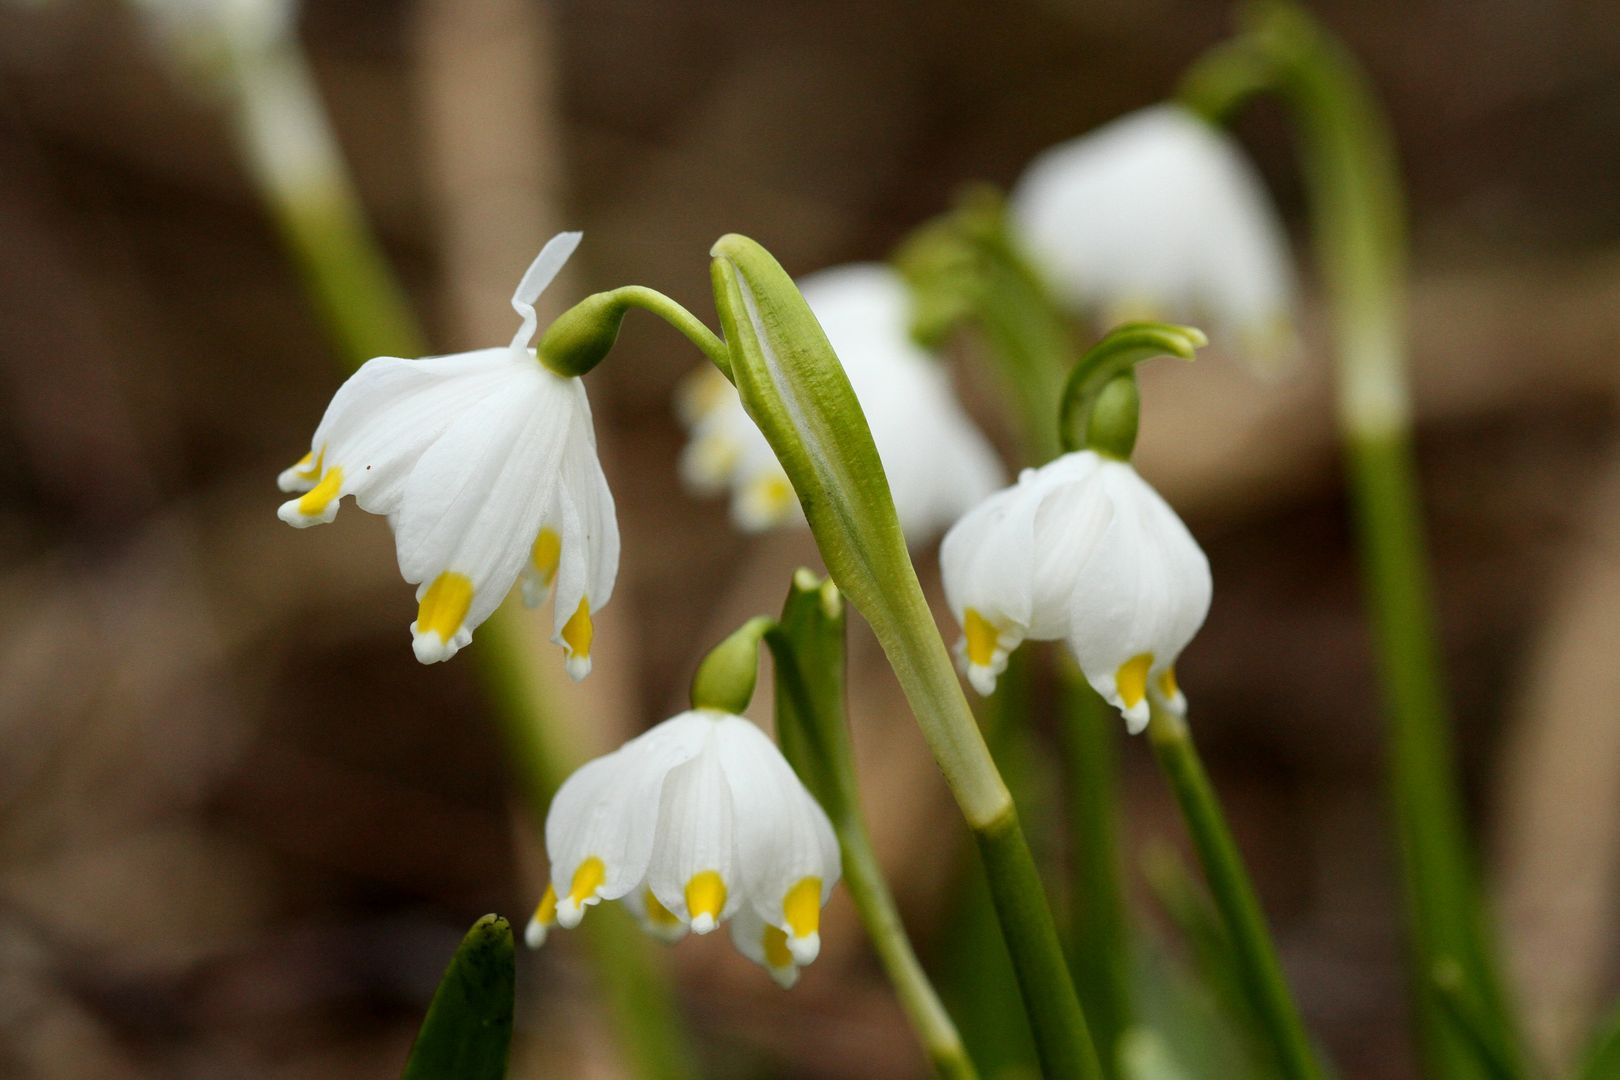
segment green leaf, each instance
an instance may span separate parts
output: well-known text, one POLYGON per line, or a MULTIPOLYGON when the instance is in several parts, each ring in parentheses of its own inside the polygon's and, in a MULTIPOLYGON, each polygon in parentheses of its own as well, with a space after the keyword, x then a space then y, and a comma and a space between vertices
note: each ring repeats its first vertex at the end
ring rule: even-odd
POLYGON ((475 923, 452 958, 429 1007, 401 1080, 505 1080, 513 1021, 515 970, 513 935, 507 919, 488 914, 475 923))

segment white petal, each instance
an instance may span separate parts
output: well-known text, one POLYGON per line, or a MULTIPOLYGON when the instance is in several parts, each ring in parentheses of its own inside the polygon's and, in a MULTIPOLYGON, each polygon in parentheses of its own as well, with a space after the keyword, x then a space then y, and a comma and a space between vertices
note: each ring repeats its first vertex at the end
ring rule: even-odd
POLYGON ((512 307, 521 316, 522 322, 511 343, 511 350, 524 352, 534 340, 538 323, 534 305, 545 289, 549 286, 578 245, 582 237, 581 232, 561 232, 547 242, 523 275, 512 299, 512 307))
POLYGON ((620 541, 615 505, 599 460, 589 408, 582 383, 575 378, 567 389, 571 396, 566 440, 558 472, 559 483, 552 526, 562 539, 554 609, 554 639, 572 651, 563 638, 563 628, 584 600, 591 614, 607 603, 614 589, 620 557, 620 541))
POLYGON ((750 721, 730 715, 719 723, 718 751, 736 808, 736 839, 744 889, 751 907, 763 920, 787 932, 789 947, 800 966, 811 962, 819 949, 819 934, 813 926, 796 933, 783 904, 795 888, 812 878, 818 887, 815 911, 824 905, 841 873, 839 848, 829 820, 769 737, 750 721))
POLYGON ((1027 169, 1010 196, 1010 212, 1017 234, 1063 295, 1076 305, 1113 319, 1150 317, 1197 322, 1213 318, 1217 333, 1239 335, 1239 344, 1257 342, 1265 330, 1287 320, 1293 308, 1292 275, 1284 232, 1258 175, 1232 139, 1184 109, 1167 105, 1139 111, 1042 154, 1027 169))
MULTIPOLYGON (((420 584, 419 601, 442 573, 459 574, 472 584, 471 602, 459 627, 467 636, 500 605, 526 563, 551 497, 546 478, 555 476, 566 430, 557 423, 566 399, 562 380, 529 361, 503 389, 468 408, 426 452, 407 478, 396 524, 396 546, 401 572, 407 581, 420 584)), ((448 656, 458 646, 444 641, 448 656)), ((428 631, 418 630, 419 644, 428 631)))
POLYGON ((694 933, 706 934, 738 908, 739 895, 732 795, 715 749, 714 724, 712 720, 701 752, 671 772, 663 790, 654 850, 648 873, 648 887, 665 908, 688 924, 694 933), (691 911, 689 901, 699 875, 717 875, 724 892, 719 911, 691 911))
POLYGON ((1207 558, 1175 513, 1128 464, 1111 462, 1103 464, 1099 478, 1113 512, 1107 526, 1075 574, 1074 617, 1069 643, 1093 687, 1124 713, 1134 731, 1146 725, 1148 710, 1146 700, 1126 701, 1117 680, 1122 666, 1143 654, 1151 657, 1144 684, 1149 692, 1175 661, 1205 619, 1213 592, 1207 558))
POLYGON ((699 718, 688 712, 666 721, 609 755, 593 760, 571 775, 555 796, 546 819, 546 847, 551 860, 552 882, 558 896, 557 921, 566 928, 577 924, 584 907, 599 900, 620 898, 645 879, 656 835, 662 791, 669 772, 692 758, 701 749, 707 731, 699 718), (570 892, 580 868, 592 857, 602 861, 602 881, 590 896, 575 898, 570 892))
POLYGON ((689 929, 686 923, 665 908, 650 891, 646 883, 642 882, 627 891, 622 899, 622 903, 633 915, 646 933, 667 944, 673 944, 686 937, 689 929))
POLYGON ((779 928, 770 926, 753 911, 745 907, 739 911, 730 923, 732 942, 739 952, 766 970, 782 989, 791 989, 798 981, 799 969, 790 952, 786 955, 769 949, 775 955, 768 955, 766 937, 773 930, 780 934, 779 928))

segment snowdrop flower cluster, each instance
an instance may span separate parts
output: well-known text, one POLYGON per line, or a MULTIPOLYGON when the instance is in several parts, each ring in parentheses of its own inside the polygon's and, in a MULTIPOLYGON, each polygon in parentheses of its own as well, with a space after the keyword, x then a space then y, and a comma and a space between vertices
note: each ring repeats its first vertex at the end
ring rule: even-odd
POLYGON ((1285 353, 1292 346, 1293 281, 1284 231, 1253 167, 1231 137, 1180 106, 1166 104, 1138 111, 1079 138, 1046 150, 1028 167, 1010 195, 1010 216, 1016 235, 1064 300, 1109 322, 1143 319, 1212 323, 1217 338, 1227 336, 1231 346, 1263 359, 1285 353))
POLYGON ((394 530, 399 568, 406 581, 417 586, 418 615, 411 627, 415 655, 423 664, 446 660, 470 642, 473 631, 496 610, 521 575, 526 603, 537 605, 555 590, 554 639, 565 649, 568 673, 578 680, 590 672, 594 614, 610 599, 617 573, 620 543, 614 504, 599 462, 589 406, 581 379, 557 375, 537 361, 532 345, 537 328, 534 303, 576 248, 581 234, 564 232, 548 242, 523 277, 511 302, 522 323, 509 346, 421 359, 381 357, 368 361, 338 390, 314 434, 308 454, 278 478, 283 491, 297 495, 279 508, 280 519, 300 528, 332 521, 344 496, 352 496, 362 510, 387 517, 394 530))
POLYGON ((1128 463, 1084 449, 1063 455, 1040 469, 1026 469, 1015 485, 1001 490, 966 514, 946 535, 940 552, 948 603, 964 632, 956 653, 972 685, 983 695, 991 693, 1009 655, 1024 639, 1067 641, 1090 684, 1123 714, 1132 733, 1141 731, 1149 720, 1149 698, 1172 712, 1185 713, 1185 700, 1175 681, 1174 663, 1203 622, 1211 600, 1212 581, 1206 557, 1177 515, 1128 463))
MULTIPOLYGON (((945 370, 908 335, 909 297, 904 283, 893 270, 878 264, 855 264, 816 272, 798 282, 804 297, 838 355, 865 414, 887 477, 903 531, 912 544, 930 539, 1003 482, 1004 474, 990 445, 954 399, 945 370)), ((714 369, 707 367, 688 379, 678 409, 692 437, 681 458, 681 475, 692 490, 708 495, 730 488, 732 519, 745 531, 760 531, 802 520, 802 512, 789 482, 767 442, 744 409, 734 388, 714 369)))
POLYGON ((623 900, 650 934, 666 941, 709 932, 729 919, 734 944, 787 988, 818 954, 820 912, 840 874, 839 850, 829 820, 768 736, 742 716, 700 707, 671 718, 609 754, 586 764, 563 783, 548 812, 545 835, 552 880, 525 933, 530 946, 542 945, 551 926, 576 927, 587 908, 603 900, 623 900))

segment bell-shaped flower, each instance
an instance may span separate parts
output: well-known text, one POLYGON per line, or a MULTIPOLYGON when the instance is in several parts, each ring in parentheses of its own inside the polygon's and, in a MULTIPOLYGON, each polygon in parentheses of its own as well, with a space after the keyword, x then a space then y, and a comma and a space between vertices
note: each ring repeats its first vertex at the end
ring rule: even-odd
POLYGON ((1206 323, 1233 348, 1261 360, 1284 356, 1293 346, 1294 285, 1285 233, 1258 174, 1234 140, 1183 107, 1165 104, 1132 113, 1089 134, 1046 150, 1028 167, 1010 194, 1010 221, 1019 240, 1065 301, 1110 323, 1142 319, 1206 323))
POLYGON ((741 716, 710 709, 694 709, 672 718, 575 772, 559 789, 546 819, 546 840, 552 880, 525 936, 531 945, 542 943, 551 924, 576 926, 590 905, 621 898, 650 932, 665 940, 709 932, 728 919, 743 920, 742 949, 752 957, 756 943, 762 963, 782 982, 787 968, 808 965, 818 953, 820 911, 840 873, 839 849, 827 817, 765 732, 741 716))
POLYGON ((555 589, 554 638, 565 650, 568 672, 578 680, 591 669, 592 616, 610 597, 618 569, 619 537, 614 505, 599 461, 589 406, 581 379, 557 375, 537 361, 531 345, 538 324, 533 304, 578 244, 580 233, 563 233, 549 241, 524 276, 511 302, 523 321, 510 346, 421 359, 382 357, 368 361, 337 391, 314 435, 308 455, 278 478, 283 491, 299 494, 279 509, 281 519, 299 528, 332 521, 344 496, 352 495, 360 509, 387 517, 394 530, 399 567, 406 581, 417 585, 418 614, 411 626, 415 654, 424 664, 448 659, 469 642, 473 632, 499 605, 522 575, 525 601, 536 605, 555 589))
MULTIPOLYGON (((890 268, 877 264, 854 264, 811 273, 799 282, 800 290, 840 360, 868 422, 888 480, 901 526, 910 543, 921 543, 934 536, 1004 481, 1004 473, 992 448, 955 399, 945 369, 908 336, 909 298, 904 281, 890 268)), ((760 531, 802 520, 802 512, 785 473, 732 387, 718 372, 708 367, 689 378, 680 395, 679 412, 692 437, 681 458, 681 477, 700 495, 731 489, 733 522, 746 531, 760 531)))
POLYGON ((956 653, 970 681, 981 694, 991 693, 1011 651, 1023 640, 1066 640, 1091 686, 1124 714, 1130 731, 1140 731, 1149 719, 1149 697, 1171 711, 1185 712, 1185 700, 1175 683, 1174 664, 1207 615, 1212 589, 1208 560, 1177 515, 1129 464, 1088 450, 1065 454, 1042 468, 1025 470, 1016 484, 998 492, 968 513, 946 534, 941 551, 942 574, 949 603, 964 632, 956 653))

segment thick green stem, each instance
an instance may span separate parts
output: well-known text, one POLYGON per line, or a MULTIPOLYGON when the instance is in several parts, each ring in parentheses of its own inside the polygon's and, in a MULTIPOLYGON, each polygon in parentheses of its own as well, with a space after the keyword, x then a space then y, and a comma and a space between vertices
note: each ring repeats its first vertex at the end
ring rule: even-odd
POLYGON ((768 252, 743 236, 728 235, 714 245, 711 277, 739 394, 791 480, 831 576, 871 626, 969 826, 979 838, 992 880, 992 892, 1047 1076, 1100 1078, 1100 1069, 1058 939, 1055 924, 1009 794, 974 719, 907 552, 885 476, 860 405, 826 337, 789 276, 768 252))
POLYGON ((1231 936, 1239 973, 1267 1037, 1277 1067, 1287 1080, 1319 1080, 1322 1074, 1284 979, 1257 898, 1184 719, 1155 706, 1148 730, 1149 741, 1176 797, 1216 903, 1231 936))
POLYGON ((1071 883, 1068 961, 1107 1073, 1116 1074, 1118 1040, 1132 1022, 1130 984, 1130 929, 1126 919, 1122 891, 1122 867, 1118 843, 1118 719, 1073 665, 1063 664, 1063 709, 1061 733, 1066 765, 1071 883))
POLYGON ((1393 137, 1365 77, 1343 46, 1292 4, 1256 5, 1240 48, 1210 56, 1189 78, 1187 103, 1214 119, 1230 111, 1240 98, 1264 86, 1284 98, 1298 129, 1320 275, 1330 302, 1336 351, 1339 423, 1345 439, 1368 605, 1388 714, 1392 792, 1401 852, 1418 1022, 1430 1076, 1447 1080, 1473 1080, 1486 1074, 1439 996, 1433 975, 1447 965, 1456 964, 1516 1061, 1523 1060, 1495 962, 1465 829, 1434 619, 1416 472, 1412 457, 1404 314, 1405 260, 1404 209, 1393 137), (1222 85, 1221 65, 1243 69, 1225 82, 1226 98, 1199 90, 1222 85), (1253 77, 1259 60, 1270 66, 1266 80, 1253 77))
POLYGON ((778 736, 784 750, 829 815, 840 844, 845 884, 881 963, 936 1073, 947 1080, 976 1080, 978 1074, 951 1019, 913 949, 875 853, 860 805, 850 736, 844 706, 844 607, 836 588, 805 569, 796 574, 779 629, 769 637, 776 659, 778 736))

